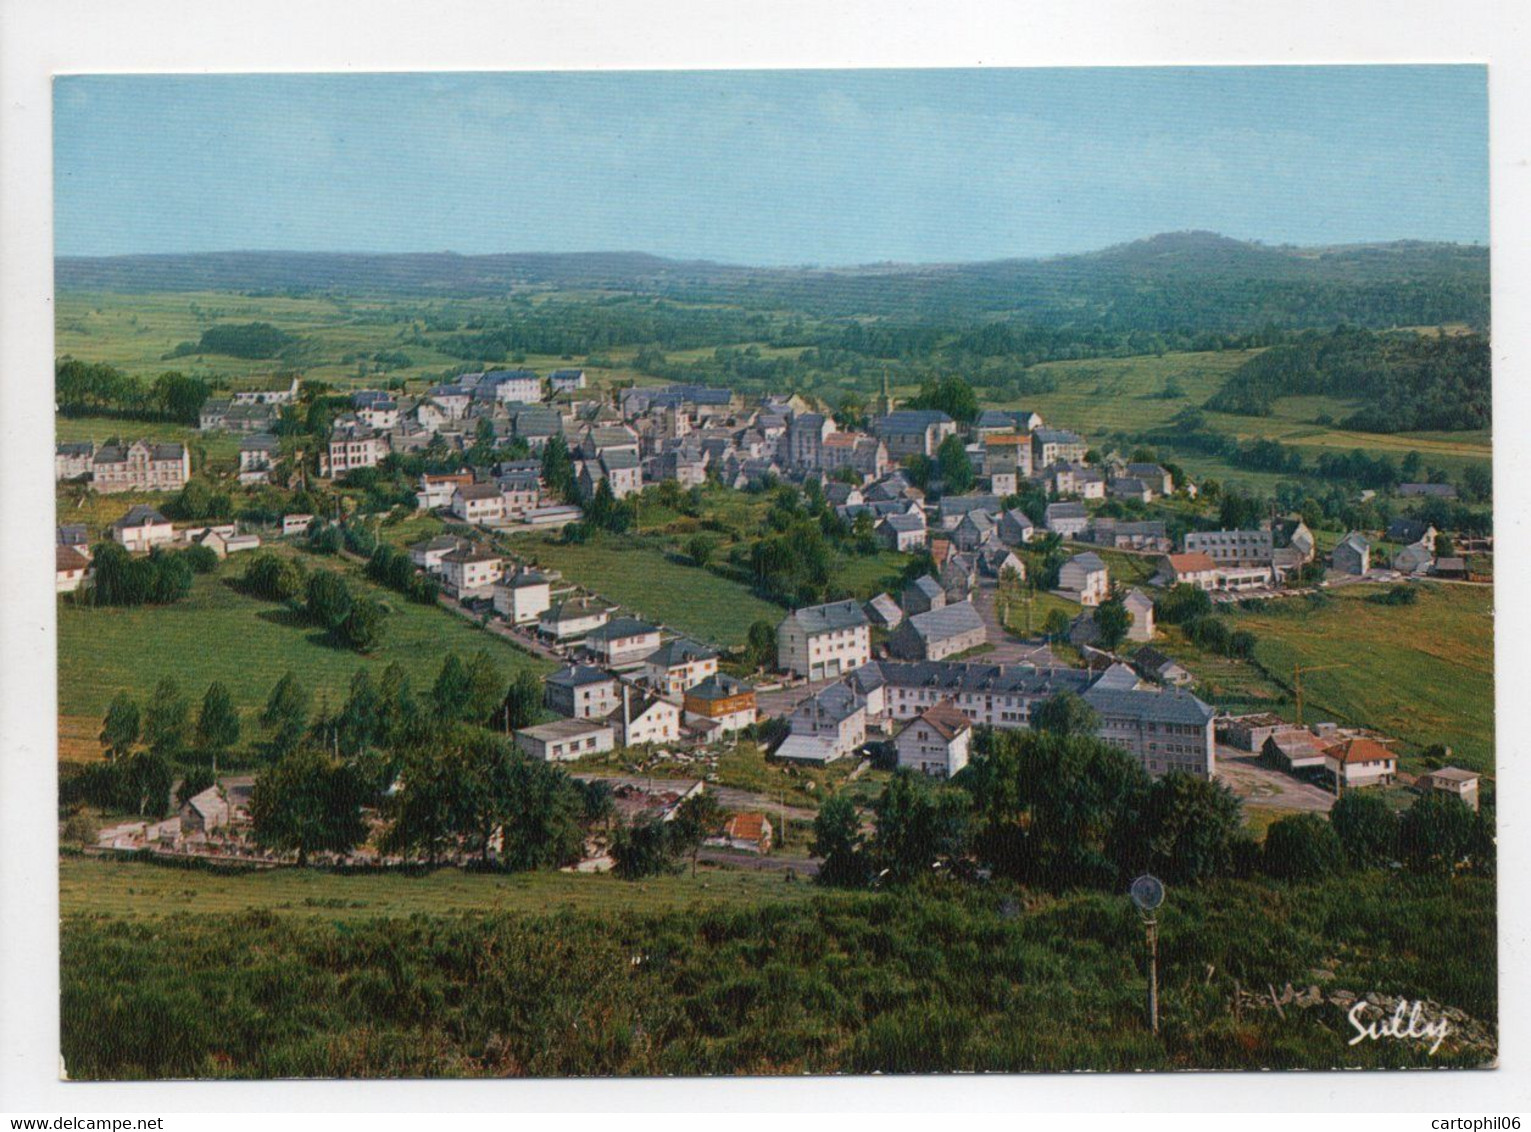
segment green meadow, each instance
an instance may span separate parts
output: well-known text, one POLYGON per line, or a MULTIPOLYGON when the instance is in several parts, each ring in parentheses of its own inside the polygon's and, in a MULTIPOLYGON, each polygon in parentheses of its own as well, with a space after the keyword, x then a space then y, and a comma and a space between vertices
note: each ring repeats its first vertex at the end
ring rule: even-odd
MULTIPOLYGON (((366 657, 330 643, 326 634, 287 607, 241 594, 225 583, 244 568, 238 558, 224 564, 216 574, 197 576, 190 597, 165 607, 103 608, 58 603, 59 711, 66 735, 87 736, 120 690, 144 698, 162 678, 174 678, 188 695, 199 698, 208 683, 223 681, 247 716, 247 732, 254 729, 253 717, 278 679, 290 670, 312 691, 316 708, 325 700, 335 707, 344 699, 352 674, 364 668, 375 676, 395 661, 408 673, 417 692, 428 690, 446 653, 490 652, 508 676, 522 667, 541 672, 552 667, 444 609, 416 604, 362 580, 355 570, 347 570, 353 588, 372 593, 389 607, 383 643, 366 657)), ((341 569, 340 562, 312 563, 341 569)), ((86 753, 73 743, 75 757, 86 753)))
POLYGON ((565 580, 587 588, 637 614, 714 644, 732 648, 743 643, 751 624, 759 619, 775 624, 786 614, 783 608, 756 596, 746 585, 685 562, 680 556, 644 539, 616 536, 597 536, 583 544, 564 543, 556 536, 532 535, 511 538, 506 541, 519 554, 543 567, 559 571, 565 580))
POLYGON ((728 905, 801 899, 817 891, 812 884, 788 882, 782 872, 703 866, 695 878, 687 871, 627 883, 608 874, 543 871, 508 874, 477 873, 447 868, 418 873, 385 872, 340 874, 314 869, 285 868, 236 872, 178 868, 118 858, 69 855, 60 856, 60 913, 148 920, 174 917, 190 905, 211 916, 260 909, 300 918, 333 922, 423 914, 593 912, 662 912, 698 905, 728 905))
POLYGON ((1273 602, 1264 611, 1220 611, 1233 629, 1249 629, 1258 639, 1254 664, 1212 656, 1188 642, 1176 627, 1166 626, 1156 645, 1185 664, 1212 693, 1212 698, 1234 710, 1269 710, 1290 718, 1295 714, 1293 676, 1296 666, 1335 666, 1302 674, 1305 721, 1328 720, 1372 727, 1403 742, 1399 750, 1405 770, 1424 770, 1418 757, 1423 748, 1440 743, 1453 748, 1452 763, 1492 775, 1494 767, 1493 593, 1487 586, 1439 583, 1414 586, 1419 600, 1412 606, 1381 605, 1365 600, 1383 587, 1357 584, 1328 590, 1328 599, 1316 609, 1300 598, 1273 602))

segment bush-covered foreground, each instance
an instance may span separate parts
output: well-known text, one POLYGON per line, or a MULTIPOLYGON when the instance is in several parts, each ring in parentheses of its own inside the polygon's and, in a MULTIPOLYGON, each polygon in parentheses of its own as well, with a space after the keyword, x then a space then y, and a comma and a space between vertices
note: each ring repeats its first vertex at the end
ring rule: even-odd
POLYGON ((587 1075, 1466 1066, 1484 1064, 1494 1052, 1447 1041, 1433 1058, 1420 1043, 1384 1039, 1348 1045, 1354 1033, 1340 1005, 1257 1009, 1237 994, 1286 985, 1426 999, 1493 1026, 1497 997, 1494 893, 1486 879, 1399 876, 1373 870, 1310 885, 1235 880, 1173 892, 1160 917, 1162 1033, 1151 1036, 1143 1019, 1142 927, 1124 897, 1095 894, 1045 897, 997 885, 973 888, 937 883, 920 893, 826 893, 806 902, 653 914, 453 915, 321 920, 262 911, 137 922, 106 916, 69 915, 62 928, 63 1051, 75 1079, 174 1077, 587 1075))

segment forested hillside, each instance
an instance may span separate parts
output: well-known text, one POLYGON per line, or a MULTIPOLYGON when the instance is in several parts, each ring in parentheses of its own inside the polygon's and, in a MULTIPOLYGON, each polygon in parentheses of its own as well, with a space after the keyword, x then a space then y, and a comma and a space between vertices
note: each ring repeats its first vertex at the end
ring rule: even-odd
POLYGON ((1387 334, 1344 328, 1327 333, 1310 333, 1293 342, 1268 349, 1245 362, 1206 406, 1215 411, 1267 417, 1280 397, 1313 394, 1364 400, 1361 408, 1339 423, 1347 429, 1379 433, 1433 430, 1468 430, 1488 428, 1491 422, 1491 371, 1489 341, 1483 334, 1446 335, 1387 334))
POLYGON ((818 317, 888 316, 947 319, 1006 314, 1032 326, 1117 332, 1233 332, 1264 328, 1327 327, 1341 322, 1372 327, 1462 322, 1486 326, 1489 309, 1487 248, 1411 242, 1318 249, 1261 246, 1202 232, 1167 234, 1086 255, 946 265, 887 264, 831 269, 752 268, 626 253, 466 256, 447 254, 372 255, 264 252, 59 259, 55 273, 59 289, 129 292, 227 290, 302 294, 335 291, 355 294, 490 295, 523 287, 627 291, 711 304, 730 303, 757 309, 794 310, 818 317))

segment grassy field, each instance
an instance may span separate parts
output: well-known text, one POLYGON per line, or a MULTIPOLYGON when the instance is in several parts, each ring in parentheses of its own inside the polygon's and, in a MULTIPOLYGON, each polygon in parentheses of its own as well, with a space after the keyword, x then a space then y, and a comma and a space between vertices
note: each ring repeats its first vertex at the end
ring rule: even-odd
POLYGON ((1334 602, 1325 610, 1297 615, 1239 614, 1235 625, 1252 630, 1260 640, 1255 656, 1262 666, 1282 680, 1288 680, 1294 665, 1346 664, 1350 665, 1303 675, 1305 715, 1319 719, 1325 713, 1395 735, 1417 748, 1436 743, 1450 744, 1458 765, 1491 773, 1494 765, 1493 591, 1486 587, 1441 584, 1418 587, 1420 601, 1412 607, 1381 606, 1364 600, 1373 587, 1349 587, 1333 592, 1334 602))
POLYGON ((758 598, 746 586, 684 562, 645 540, 602 536, 582 545, 559 542, 556 536, 531 535, 509 538, 508 543, 518 553, 544 567, 560 570, 565 580, 583 585, 630 611, 711 643, 732 648, 744 642, 750 624, 759 619, 776 624, 785 614, 784 608, 758 598))
POLYGON ((413 875, 399 873, 335 874, 313 869, 279 869, 231 873, 178 868, 124 859, 61 855, 60 860, 60 913, 148 919, 177 916, 193 905, 203 914, 215 915, 262 909, 305 918, 335 921, 457 913, 543 913, 560 911, 653 912, 676 910, 699 904, 734 905, 800 899, 815 892, 812 884, 787 882, 780 872, 702 866, 694 879, 688 872, 627 883, 608 874, 552 872, 485 874, 446 869, 413 875))
POLYGON ((1210 656, 1188 643, 1176 628, 1166 627, 1160 645, 1216 690, 1211 698, 1231 708, 1274 711, 1289 718, 1293 716, 1292 676, 1295 665, 1348 665, 1303 674, 1305 720, 1327 719, 1372 727, 1403 740, 1400 752, 1404 769, 1423 770, 1417 756, 1422 748, 1439 742, 1453 747, 1453 763, 1492 774, 1494 766, 1493 592, 1488 587, 1436 584, 1418 586, 1419 600, 1414 606, 1383 606, 1364 600, 1380 587, 1350 586, 1328 591, 1332 600, 1316 610, 1297 599, 1264 612, 1226 612, 1231 628, 1250 630, 1257 635, 1256 665, 1210 656))
MULTIPOLYGON (((237 559, 214 575, 197 576, 189 598, 167 607, 98 608, 59 604, 59 709, 62 735, 88 738, 112 697, 121 690, 143 697, 165 676, 177 680, 186 694, 199 698, 208 682, 223 681, 246 714, 246 735, 256 732, 253 715, 280 676, 290 669, 313 692, 316 710, 324 699, 338 707, 353 673, 364 667, 375 675, 392 662, 398 662, 410 676, 417 693, 428 689, 446 653, 488 650, 507 674, 528 667, 540 672, 550 667, 443 609, 415 604, 351 576, 353 588, 364 589, 388 604, 390 611, 382 645, 367 657, 329 644, 322 633, 282 606, 243 595, 224 583, 242 568, 237 559)), ((65 750, 80 752, 82 744, 72 743, 65 750)))
MULTIPOLYGON (((1185 407, 1201 408, 1240 364, 1260 351, 1227 351, 1042 363, 1031 371, 1058 379, 1058 392, 1018 398, 1005 406, 1037 410, 1052 425, 1076 429, 1092 441, 1112 432, 1134 436, 1165 426, 1185 407), (1180 396, 1162 396, 1171 380, 1179 387, 1180 396)), ((1358 450, 1400 459, 1410 451, 1418 451, 1427 464, 1439 466, 1456 476, 1466 464, 1491 460, 1491 440, 1487 431, 1380 434, 1356 432, 1314 422, 1321 414, 1340 421, 1360 407, 1359 401, 1315 395, 1278 399, 1270 416, 1261 418, 1205 411, 1208 428, 1244 439, 1274 439, 1298 448, 1310 462, 1326 450, 1358 450)), ((1176 453, 1174 459, 1192 473, 1267 491, 1286 477, 1244 470, 1191 453, 1176 453)))
MULTIPOLYGON (((503 304, 491 299, 416 300, 350 299, 338 296, 251 296, 225 292, 148 293, 125 295, 63 291, 57 296, 56 354, 110 364, 147 381, 169 369, 210 380, 219 388, 258 388, 276 371, 295 367, 307 377, 345 387, 367 387, 389 378, 402 378, 415 390, 442 373, 465 363, 431 347, 407 340, 424 318, 449 304, 455 312, 503 314, 503 304), (307 353, 294 363, 276 359, 246 360, 214 354, 165 358, 180 342, 195 341, 212 324, 266 321, 305 340, 307 353), (404 353, 412 364, 390 368, 385 375, 359 373, 359 367, 375 353, 404 353)), ((542 373, 582 360, 548 355, 530 355, 522 362, 504 364, 525 365, 542 373)), ((636 376, 632 372, 591 370, 589 376, 594 385, 607 385, 636 376)))

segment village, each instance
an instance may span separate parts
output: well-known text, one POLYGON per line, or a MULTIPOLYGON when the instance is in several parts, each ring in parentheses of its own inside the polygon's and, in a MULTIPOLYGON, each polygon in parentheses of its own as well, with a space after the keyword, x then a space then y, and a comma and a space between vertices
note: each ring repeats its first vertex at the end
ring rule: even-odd
MULTIPOLYGON (((1197 697, 1198 675, 1156 646, 1167 606, 1270 600, 1358 582, 1469 581, 1464 550, 1491 551, 1491 539, 1455 541, 1424 520, 1397 517, 1384 531, 1348 531, 1325 552, 1302 518, 1277 513, 1244 529, 1183 529, 1162 518, 1128 518, 1155 503, 1194 507, 1199 486, 1177 469, 1094 449, 1086 438, 1027 411, 984 409, 963 425, 941 409, 901 407, 885 392, 861 428, 841 428, 834 415, 797 394, 749 403, 728 389, 687 386, 591 388, 582 369, 462 373, 411 398, 398 391, 354 390, 317 455, 317 478, 339 486, 424 452, 441 461, 483 443, 521 454, 486 466, 419 474, 413 509, 442 519, 444 532, 406 546, 411 568, 438 588, 442 605, 557 666, 542 679, 542 709, 553 718, 514 730, 513 744, 530 758, 615 782, 623 815, 673 820, 685 799, 718 784, 715 752, 749 739, 775 767, 883 766, 948 780, 964 770, 986 731, 1028 730, 1047 705, 1081 704, 1096 737, 1130 755, 1153 778, 1176 772, 1227 783, 1247 805, 1325 812, 1345 790, 1403 785, 1454 794, 1476 809, 1480 775, 1451 765, 1401 777, 1393 738, 1369 728, 1302 720, 1300 671, 1296 717, 1230 714, 1197 697), (519 536, 572 530, 661 484, 684 493, 708 485, 755 495, 786 487, 811 493, 843 526, 908 561, 901 589, 791 608, 774 627, 774 648, 749 670, 723 647, 673 630, 538 562, 519 536), (582 763, 626 752, 643 763, 645 779, 581 772, 582 763), (1132 584, 1115 575, 1109 558, 1138 564, 1132 584), (1032 625, 1032 604, 1052 601, 1042 624, 1032 625)), ((257 531, 233 522, 174 523, 152 504, 135 503, 100 532, 74 522, 59 525, 56 580, 61 595, 93 584, 92 548, 103 536, 133 556, 201 546, 220 559, 305 537, 334 517, 292 511, 257 531)), ((166 819, 120 822, 98 831, 96 848, 283 863, 290 857, 257 849, 249 838, 250 778, 209 785, 166 819)), ((284 453, 279 423, 305 396, 296 375, 287 384, 207 401, 199 413, 202 432, 238 436, 237 484, 246 489, 305 476, 284 453)), ((115 444, 59 443, 55 479, 100 494, 181 492, 193 478, 187 445, 144 439, 115 444)), ((766 857, 790 817, 763 795, 734 790, 706 841, 724 859, 766 857)), ((1398 497, 1450 497, 1449 484, 1401 484, 1398 497)), ((605 839, 594 839, 578 869, 611 868, 605 839)), ((403 861, 363 846, 345 861, 403 861)))

